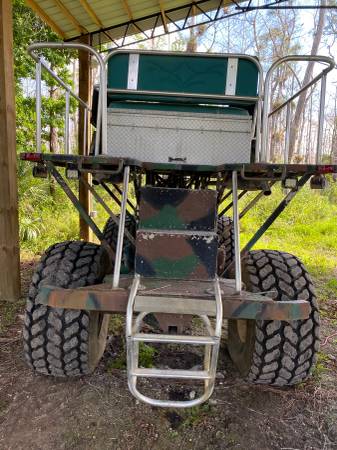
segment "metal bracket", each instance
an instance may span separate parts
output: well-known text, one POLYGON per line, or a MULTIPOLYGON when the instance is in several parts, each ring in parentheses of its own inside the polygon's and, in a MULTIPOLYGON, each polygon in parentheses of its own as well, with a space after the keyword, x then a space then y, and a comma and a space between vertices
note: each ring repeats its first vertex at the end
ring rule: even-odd
POLYGON ((278 181, 284 179, 286 176, 286 167, 283 168, 282 173, 282 174, 278 176, 274 176, 274 172, 273 175, 265 177, 250 177, 245 174, 245 167, 242 167, 241 171, 240 172, 241 177, 243 180, 252 181, 278 181))

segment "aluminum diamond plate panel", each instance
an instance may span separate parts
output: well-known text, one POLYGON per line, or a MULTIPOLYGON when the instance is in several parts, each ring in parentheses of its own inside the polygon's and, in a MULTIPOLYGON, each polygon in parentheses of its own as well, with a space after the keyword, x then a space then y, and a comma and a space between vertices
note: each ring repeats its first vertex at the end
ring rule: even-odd
POLYGON ((108 152, 109 156, 135 158, 144 162, 165 163, 178 161, 188 164, 206 164, 217 165, 227 163, 249 163, 251 155, 251 131, 252 121, 250 116, 245 116, 175 112, 140 110, 110 109, 108 113, 108 152))

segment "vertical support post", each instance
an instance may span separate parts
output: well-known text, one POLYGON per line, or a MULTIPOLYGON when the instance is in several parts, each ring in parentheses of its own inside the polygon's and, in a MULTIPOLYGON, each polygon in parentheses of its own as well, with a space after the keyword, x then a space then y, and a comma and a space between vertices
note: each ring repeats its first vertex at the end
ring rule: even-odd
MULTIPOLYGON (((86 152, 85 155, 87 155, 89 154, 88 149, 88 133, 84 133, 83 140, 83 147, 86 152)), ((89 130, 88 117, 88 110, 85 108, 83 108, 84 112, 84 130, 89 130)))
MULTIPOLYGON (((88 52, 84 51, 79 51, 79 97, 88 104, 91 103, 90 93, 91 77, 90 56, 88 52)), ((88 150, 90 138, 89 129, 89 122, 87 113, 83 107, 79 106, 79 116, 78 139, 78 147, 79 155, 88 155, 88 150)), ((79 201, 88 214, 90 214, 92 199, 88 190, 84 183, 79 183, 79 201)), ((81 216, 79 217, 80 224, 80 238, 86 241, 92 241, 92 234, 90 228, 81 216)), ((81 43, 90 45, 91 41, 89 36, 83 36, 81 39, 81 43)), ((91 182, 91 178, 90 174, 81 174, 84 180, 89 183, 91 182)))
POLYGON ((117 288, 119 284, 120 272, 122 255, 124 235, 126 212, 128 193, 128 189, 130 170, 130 166, 126 166, 124 170, 123 185, 123 192, 121 204, 121 209, 119 221, 118 236, 117 241, 115 261, 114 269, 113 282, 113 287, 117 288))
POLYGON ((16 157, 16 139, 15 106, 13 62, 13 37, 12 14, 12 2, 8 0, 0 0, 0 300, 14 301, 20 297, 20 269, 18 213, 16 157))
POLYGON ((36 63, 36 148, 37 152, 41 152, 41 128, 42 130, 41 121, 41 105, 42 107, 41 100, 41 73, 42 69, 41 67, 41 63, 40 61, 36 63))
POLYGON ((69 90, 66 90, 65 95, 65 136, 64 140, 65 146, 64 150, 65 154, 69 154, 70 152, 70 143, 69 122, 70 116, 69 118, 70 112, 70 95, 69 90))
POLYGON ((234 237, 235 261, 235 289, 237 293, 241 292, 242 286, 241 264, 240 243, 240 227, 239 220, 238 197, 238 182, 237 171, 233 171, 232 176, 233 213, 234 237))
POLYGON ((326 72, 322 77, 321 82, 321 86, 320 105, 319 109, 318 128, 317 144, 316 157, 316 164, 321 164, 322 162, 322 147, 323 137, 324 115, 325 106, 326 88, 326 79, 327 77, 326 72))
POLYGON ((286 107, 286 123, 285 142, 285 149, 284 160, 284 164, 288 164, 289 160, 289 153, 290 137, 290 133, 291 113, 291 105, 289 102, 286 107))

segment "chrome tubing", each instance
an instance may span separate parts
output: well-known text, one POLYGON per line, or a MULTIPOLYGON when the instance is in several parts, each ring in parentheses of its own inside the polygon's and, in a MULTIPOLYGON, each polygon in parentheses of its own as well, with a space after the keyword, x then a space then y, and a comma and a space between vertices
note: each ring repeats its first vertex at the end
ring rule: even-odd
POLYGON ((321 83, 320 104, 319 109, 318 126, 319 124, 318 131, 317 139, 316 156, 316 164, 321 164, 322 162, 322 147, 323 137, 324 115, 325 104, 326 94, 326 81, 327 77, 325 73, 321 79, 321 83))
POLYGON ((233 208, 233 213, 234 235, 234 240, 235 262, 235 289, 237 293, 240 293, 242 288, 241 259, 240 248, 240 227, 239 220, 238 197, 238 182, 237 171, 233 171, 232 176, 232 186, 233 208))
MULTIPOLYGON (((302 61, 307 62, 311 61, 328 65, 323 71, 310 82, 304 86, 290 99, 283 103, 281 106, 284 106, 293 99, 297 97, 302 92, 307 89, 313 84, 318 81, 328 73, 335 68, 335 62, 331 57, 316 55, 318 56, 306 55, 289 55, 274 62, 266 74, 263 104, 264 105, 262 117, 262 128, 261 151, 261 162, 269 162, 270 150, 268 143, 269 137, 269 123, 268 118, 270 114, 269 112, 271 95, 271 84, 272 76, 276 68, 282 64, 289 62, 302 61)), ((279 110, 281 107, 278 107, 279 110)))
POLYGON ((286 110, 286 123, 285 142, 285 147, 284 160, 284 164, 287 164, 289 159, 289 153, 290 137, 290 133, 291 113, 291 104, 289 103, 287 103, 286 110))
POLYGON ((40 153, 41 151, 41 133, 42 129, 41 122, 41 68, 41 61, 37 61, 36 64, 36 142, 37 152, 40 153))
POLYGON ((65 154, 69 154, 70 152, 70 131, 69 133, 70 125, 69 121, 70 117, 70 95, 69 90, 66 90, 65 99, 65 126, 64 149, 65 154))
POLYGON ((117 241, 115 263, 114 267, 113 282, 113 288, 118 288, 120 276, 120 272, 122 255, 124 236, 125 222, 126 214, 126 210, 128 195, 128 189, 130 170, 130 166, 126 166, 124 170, 123 185, 123 192, 121 204, 121 211, 119 220, 118 235, 117 241))
MULTIPOLYGON (((101 143, 102 147, 102 153, 107 154, 107 86, 105 64, 103 59, 99 53, 93 48, 87 45, 79 43, 74 43, 42 42, 40 43, 34 43, 28 47, 28 53, 36 62, 40 62, 40 57, 37 55, 36 50, 48 48, 51 49, 72 49, 85 51, 93 55, 96 59, 100 67, 100 85, 98 105, 97 130, 95 142, 95 155, 98 155, 100 144, 100 135, 102 135, 102 139, 101 143)), ((70 91, 69 87, 55 74, 51 71, 47 65, 43 64, 44 67, 65 89, 70 91)), ((79 97, 74 94, 72 94, 83 106, 89 109, 87 104, 82 101, 79 97)))
MULTIPOLYGON (((126 331, 127 353, 127 368, 128 386, 131 393, 139 400, 153 406, 171 408, 184 408, 196 406, 208 400, 214 391, 217 364, 222 328, 222 318, 223 314, 220 284, 218 279, 215 280, 216 320, 215 333, 212 327, 208 316, 203 315, 199 315, 209 333, 215 340, 213 345, 205 345, 203 378, 198 374, 195 378, 204 381, 204 391, 202 395, 192 400, 184 401, 178 401, 154 399, 142 394, 137 387, 137 379, 139 376, 159 378, 177 378, 177 375, 173 372, 170 377, 165 370, 158 369, 157 374, 137 375, 139 356, 139 341, 133 339, 133 334, 139 332, 143 320, 149 312, 140 312, 133 323, 133 316, 135 303, 140 282, 140 277, 137 273, 133 280, 130 291, 126 315, 126 331)), ((180 373, 180 378, 193 379, 187 370, 183 377, 180 373)), ((156 335, 153 335, 153 342, 161 342, 156 340, 156 335)))

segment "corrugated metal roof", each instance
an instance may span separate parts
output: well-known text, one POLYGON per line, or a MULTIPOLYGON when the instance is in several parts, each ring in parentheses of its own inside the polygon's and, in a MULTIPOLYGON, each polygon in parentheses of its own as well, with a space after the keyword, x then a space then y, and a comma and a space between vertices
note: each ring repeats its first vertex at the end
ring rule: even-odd
POLYGON ((64 40, 72 40, 89 33, 93 35, 93 45, 110 40, 114 40, 163 26, 167 32, 165 27, 173 22, 186 19, 191 20, 192 16, 205 14, 210 21, 228 6, 233 4, 233 0, 201 0, 193 2, 186 0, 70 0, 26 0, 27 4, 64 40), (211 10, 215 12, 207 16, 211 10))

